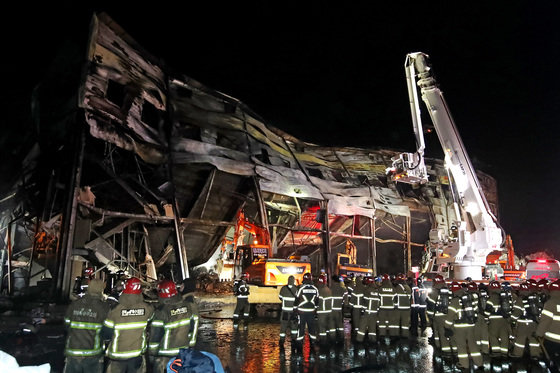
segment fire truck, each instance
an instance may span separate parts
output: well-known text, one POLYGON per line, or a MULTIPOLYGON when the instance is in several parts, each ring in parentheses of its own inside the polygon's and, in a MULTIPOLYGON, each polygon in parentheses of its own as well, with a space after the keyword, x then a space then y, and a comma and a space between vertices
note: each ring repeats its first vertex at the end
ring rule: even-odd
POLYGON ((402 153, 393 158, 393 166, 387 169, 387 174, 396 182, 415 184, 423 184, 428 182, 428 174, 424 161, 425 142, 419 100, 419 92, 428 112, 444 153, 444 162, 447 172, 453 200, 449 213, 436 222, 430 231, 425 266, 425 272, 433 274, 442 274, 445 278, 462 280, 469 277, 476 281, 482 279, 483 272, 488 254, 494 251, 502 249, 504 234, 489 206, 469 157, 432 70, 428 55, 420 52, 406 55, 405 70, 414 132, 418 149, 413 153, 402 153))

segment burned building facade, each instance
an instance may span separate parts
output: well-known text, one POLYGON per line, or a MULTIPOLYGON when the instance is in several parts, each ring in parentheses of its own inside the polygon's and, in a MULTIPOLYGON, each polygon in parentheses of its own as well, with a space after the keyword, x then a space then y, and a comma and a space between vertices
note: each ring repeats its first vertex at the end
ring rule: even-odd
MULTIPOLYGON (((350 239, 357 249, 357 262, 372 267, 375 272, 404 272, 420 264, 429 229, 449 221, 452 201, 446 172, 440 159, 426 159, 431 181, 419 188, 391 182, 385 172, 398 152, 388 149, 336 148, 304 142, 268 124, 241 101, 214 90, 178 72, 150 54, 105 14, 93 15, 85 51, 57 62, 58 68, 37 87, 34 97, 34 113, 41 135, 25 160, 15 184, 0 200, 1 249, 3 264, 3 290, 13 294, 34 288, 42 294, 68 298, 75 279, 86 265, 104 273, 124 272, 148 281, 164 276, 177 280, 190 277, 192 268, 209 260, 219 249, 227 259, 239 214, 270 232, 272 256, 304 255, 311 258, 314 272, 331 267, 337 252, 343 252, 350 239)), ((490 203, 497 213, 498 206, 495 179, 481 173, 490 203)))

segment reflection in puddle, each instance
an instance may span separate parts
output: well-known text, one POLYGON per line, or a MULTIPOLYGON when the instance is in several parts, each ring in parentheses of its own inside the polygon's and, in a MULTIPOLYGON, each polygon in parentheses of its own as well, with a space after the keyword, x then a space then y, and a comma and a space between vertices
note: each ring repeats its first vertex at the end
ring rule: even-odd
POLYGON ((384 340, 374 345, 361 344, 355 345, 350 341, 349 334, 350 330, 349 325, 345 325, 346 339, 343 344, 326 347, 311 346, 307 337, 304 341, 302 352, 298 353, 292 350, 289 338, 284 343, 285 349, 279 346, 279 322, 275 319, 261 319, 253 320, 246 326, 242 323, 235 330, 231 319, 203 319, 200 327, 197 348, 215 353, 230 372, 261 372, 265 373, 290 372, 328 373, 350 370, 357 372, 430 372, 449 371, 443 367, 443 371, 433 364, 433 350, 425 338, 417 340, 402 340, 397 343, 390 343, 384 340))

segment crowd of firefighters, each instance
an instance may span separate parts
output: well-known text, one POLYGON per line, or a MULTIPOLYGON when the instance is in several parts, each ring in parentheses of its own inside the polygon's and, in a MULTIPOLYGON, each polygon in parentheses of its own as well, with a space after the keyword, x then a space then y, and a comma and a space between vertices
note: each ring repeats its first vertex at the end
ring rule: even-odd
POLYGON ((93 277, 93 268, 87 268, 76 290, 75 298, 68 307, 65 316, 67 331, 64 373, 84 372, 91 373, 166 372, 168 364, 178 357, 180 361, 176 362, 180 366, 181 354, 194 353, 189 358, 198 359, 191 347, 195 346, 199 321, 198 308, 187 283, 183 283, 178 287, 172 280, 162 279, 156 284, 157 298, 145 297, 143 289, 144 283, 138 278, 120 278, 108 294, 104 294, 106 283, 102 280, 93 277))
MULTIPOLYGON (((279 296, 282 306, 280 321, 280 347, 284 348, 286 337, 290 334, 292 350, 301 351, 306 329, 310 343, 328 347, 344 341, 344 311, 349 310, 351 323, 351 337, 354 342, 375 344, 382 340, 388 344, 402 338, 428 337, 438 357, 452 362, 458 370, 489 369, 490 362, 495 366, 496 362, 507 370, 518 361, 517 370, 522 370, 527 357, 544 371, 558 372, 558 355, 560 348, 560 281, 531 280, 513 285, 506 281, 473 281, 469 278, 464 281, 445 281, 441 274, 430 280, 431 286, 426 286, 421 277, 415 279, 399 275, 331 277, 331 283, 323 272, 315 282, 307 272, 301 284, 296 286, 293 275, 289 279, 289 283, 281 288, 279 296), (429 326, 432 331, 430 336, 425 332, 429 326)), ((240 320, 249 318, 248 297, 245 274, 237 284, 245 289, 235 293, 244 300, 239 302, 234 317, 234 326, 240 320)))
MULTIPOLYGON (((323 272, 315 282, 310 273, 305 273, 301 284, 296 284, 293 275, 280 290, 281 310, 280 321, 280 346, 282 350, 288 336, 294 353, 302 352, 304 338, 307 333, 310 344, 328 348, 334 344, 343 344, 345 339, 344 319, 347 314, 351 322, 351 338, 353 342, 375 344, 382 341, 388 343, 419 336, 428 337, 437 356, 450 360, 461 370, 482 369, 489 360, 497 360, 506 365, 526 357, 540 364, 544 361, 550 371, 557 372, 560 349, 560 281, 531 280, 513 285, 503 281, 477 282, 470 280, 448 282, 438 274, 427 287, 421 277, 416 279, 399 275, 332 277, 330 282, 323 272), (433 333, 427 335, 428 327, 433 333)), ((157 283, 157 299, 145 298, 140 279, 132 277, 118 281, 109 294, 104 294, 105 282, 93 277, 93 271, 88 268, 76 299, 69 305, 65 317, 67 331, 65 373, 82 372, 165 372, 169 363, 196 345, 199 321, 198 310, 191 288, 184 283, 178 288, 174 281, 163 279, 157 283)), ((233 284, 237 302, 233 317, 233 324, 236 329, 241 321, 248 322, 250 314, 248 276, 244 274, 233 284)), ((188 358, 194 361, 199 357, 193 355, 188 358)))

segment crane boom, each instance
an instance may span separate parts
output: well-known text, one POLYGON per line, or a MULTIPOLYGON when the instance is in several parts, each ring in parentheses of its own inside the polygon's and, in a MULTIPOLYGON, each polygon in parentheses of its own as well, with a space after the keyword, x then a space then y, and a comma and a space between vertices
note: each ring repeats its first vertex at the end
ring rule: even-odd
POLYGON ((418 149, 416 153, 404 153, 393 159, 393 179, 400 182, 414 183, 424 183, 428 180, 423 158, 424 146, 423 129, 418 101, 418 87, 444 152, 444 163, 449 175, 456 221, 451 224, 457 229, 456 234, 448 234, 440 239, 430 241, 434 246, 433 260, 437 263, 446 262, 453 266, 453 277, 461 279, 468 277, 475 279, 482 279, 482 269, 486 263, 486 257, 491 251, 499 250, 503 240, 503 230, 498 227, 496 218, 491 211, 476 174, 443 95, 432 72, 428 55, 421 52, 407 54, 405 68, 413 125, 418 149))

